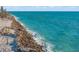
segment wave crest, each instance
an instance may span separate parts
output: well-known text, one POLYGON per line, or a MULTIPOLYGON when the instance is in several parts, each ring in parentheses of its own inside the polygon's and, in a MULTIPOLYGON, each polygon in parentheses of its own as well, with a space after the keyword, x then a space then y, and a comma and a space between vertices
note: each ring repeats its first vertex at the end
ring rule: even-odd
POLYGON ((19 22, 26 30, 27 31, 29 32, 27 33, 31 33, 33 37, 33 38, 37 43, 38 44, 42 46, 43 46, 43 50, 49 52, 51 52, 53 47, 53 45, 45 41, 45 38, 40 35, 40 34, 36 32, 31 30, 24 25, 21 21, 19 21, 20 18, 13 15, 17 22, 19 22))

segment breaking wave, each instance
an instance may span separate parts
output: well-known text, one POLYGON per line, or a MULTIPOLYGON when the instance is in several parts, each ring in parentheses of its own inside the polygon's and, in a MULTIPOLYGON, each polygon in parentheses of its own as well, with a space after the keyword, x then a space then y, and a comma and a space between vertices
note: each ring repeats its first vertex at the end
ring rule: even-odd
POLYGON ((29 32, 27 33, 31 33, 34 39, 38 44, 43 46, 43 50, 48 52, 52 52, 53 50, 51 49, 55 47, 54 46, 48 42, 46 42, 46 39, 40 35, 40 34, 36 32, 31 30, 24 25, 21 21, 19 21, 20 18, 13 15, 15 17, 16 21, 20 23, 26 30, 27 31, 29 32))

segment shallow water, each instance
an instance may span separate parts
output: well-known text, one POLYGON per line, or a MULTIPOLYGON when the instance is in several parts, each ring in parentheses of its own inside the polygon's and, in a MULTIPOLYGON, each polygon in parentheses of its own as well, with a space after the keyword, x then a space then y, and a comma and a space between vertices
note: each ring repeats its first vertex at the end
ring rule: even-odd
POLYGON ((79 43, 79 12, 38 12, 40 11, 36 12, 29 12, 31 11, 27 12, 25 11, 21 12, 15 11, 10 13, 12 13, 12 14, 18 17, 19 17, 19 21, 20 21, 27 27, 34 31, 39 33, 42 37, 44 37, 46 42, 51 44, 53 47, 51 47, 52 51, 69 51, 69 52, 73 51, 74 52, 79 51, 79 45, 78 47, 79 43))

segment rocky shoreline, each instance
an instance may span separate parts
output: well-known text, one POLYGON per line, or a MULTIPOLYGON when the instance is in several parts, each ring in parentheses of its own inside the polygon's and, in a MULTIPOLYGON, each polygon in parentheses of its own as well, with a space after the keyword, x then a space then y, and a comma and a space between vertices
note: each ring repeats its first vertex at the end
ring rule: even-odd
POLYGON ((16 20, 14 16, 10 15, 10 13, 6 12, 0 12, 0 22, 1 20, 0 25, 0 51, 3 52, 8 52, 12 51, 21 52, 44 52, 46 51, 42 48, 45 47, 43 45, 39 45, 33 38, 33 35, 26 30, 28 29, 26 29, 17 21, 16 20), (2 45, 1 43, 2 41, 2 45))

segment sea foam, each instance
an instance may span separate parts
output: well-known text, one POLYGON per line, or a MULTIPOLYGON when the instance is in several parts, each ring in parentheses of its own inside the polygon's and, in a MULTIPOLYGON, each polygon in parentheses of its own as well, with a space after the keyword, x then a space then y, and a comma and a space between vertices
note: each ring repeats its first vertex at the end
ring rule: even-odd
POLYGON ((27 33, 31 33, 33 37, 33 38, 37 43, 38 44, 42 46, 43 46, 43 50, 49 52, 51 52, 53 47, 55 46, 53 45, 52 44, 45 41, 46 39, 43 37, 38 33, 32 30, 31 30, 27 27, 20 21, 19 20, 20 18, 13 15, 11 16, 14 16, 15 20, 21 24, 26 30, 27 31, 29 32, 27 33))

